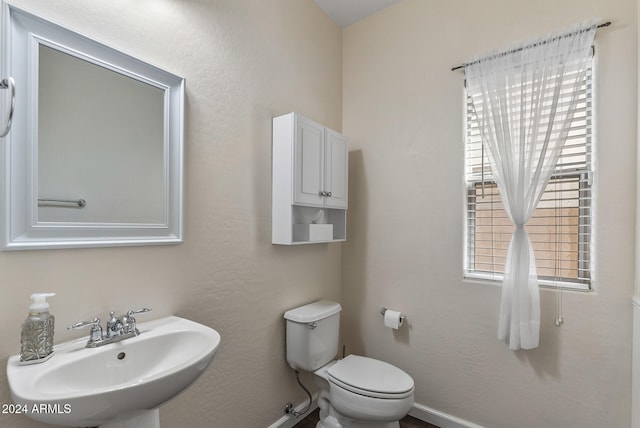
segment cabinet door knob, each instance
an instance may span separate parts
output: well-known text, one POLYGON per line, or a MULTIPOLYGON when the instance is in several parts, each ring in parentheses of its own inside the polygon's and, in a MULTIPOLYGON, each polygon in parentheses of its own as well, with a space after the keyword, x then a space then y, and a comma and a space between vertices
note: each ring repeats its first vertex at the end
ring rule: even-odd
POLYGON ((319 193, 321 197, 327 197, 328 195, 329 194, 325 191, 320 191, 319 193))
POLYGON ((332 196, 332 192, 327 192, 327 196, 330 197, 332 196))

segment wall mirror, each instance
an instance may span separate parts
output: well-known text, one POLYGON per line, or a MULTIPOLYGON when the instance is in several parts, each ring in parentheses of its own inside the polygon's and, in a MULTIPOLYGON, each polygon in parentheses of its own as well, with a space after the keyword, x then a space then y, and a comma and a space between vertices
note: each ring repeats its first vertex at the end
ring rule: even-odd
MULTIPOLYGON (((100 246, 164 244, 182 242, 182 173, 184 94, 184 79, 3 2, 2 7, 3 34, 1 78, 13 77, 15 95, 11 129, 0 143, 2 159, 3 248, 8 250, 100 246)), ((8 116, 8 107, 2 109, 2 120, 8 116)), ((8 93, 0 93, 5 105, 8 93)))

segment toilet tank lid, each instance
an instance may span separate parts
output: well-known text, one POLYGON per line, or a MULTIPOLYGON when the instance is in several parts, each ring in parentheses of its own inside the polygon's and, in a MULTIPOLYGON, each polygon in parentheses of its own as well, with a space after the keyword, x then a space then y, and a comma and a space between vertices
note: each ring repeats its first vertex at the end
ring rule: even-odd
POLYGON ((284 315, 284 318, 293 322, 304 323, 314 322, 328 317, 338 313, 341 311, 341 306, 339 303, 328 300, 321 300, 299 307, 286 311, 284 315))

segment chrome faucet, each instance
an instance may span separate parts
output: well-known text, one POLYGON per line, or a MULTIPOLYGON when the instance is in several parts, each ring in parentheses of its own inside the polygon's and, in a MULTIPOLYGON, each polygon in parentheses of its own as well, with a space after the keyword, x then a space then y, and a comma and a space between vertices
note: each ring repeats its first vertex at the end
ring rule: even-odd
POLYGON ((68 329, 79 329, 90 326, 92 327, 90 333, 89 339, 86 345, 87 348, 96 348, 111 343, 119 342, 128 338, 137 336, 140 334, 136 324, 136 319, 132 316, 135 314, 145 313, 152 310, 148 308, 144 308, 137 310, 131 310, 117 318, 115 316, 115 312, 110 312, 110 317, 106 324, 106 333, 104 333, 99 319, 95 317, 93 321, 85 321, 74 324, 68 327, 68 329))
POLYGON ((110 318, 106 324, 106 333, 105 337, 108 338, 119 336, 123 333, 123 322, 115 317, 115 312, 110 312, 110 318))

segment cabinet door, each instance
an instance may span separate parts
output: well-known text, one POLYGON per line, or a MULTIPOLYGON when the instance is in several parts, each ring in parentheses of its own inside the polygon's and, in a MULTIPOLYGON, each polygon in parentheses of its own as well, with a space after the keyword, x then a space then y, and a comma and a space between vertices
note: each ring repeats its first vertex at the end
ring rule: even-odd
POLYGON ((324 199, 321 194, 323 190, 324 174, 324 127, 312 121, 300 116, 296 116, 296 132, 294 144, 294 163, 295 161, 293 176, 294 181, 293 192, 293 204, 324 207, 324 199))
POLYGON ((325 206, 329 208, 339 208, 346 209, 348 200, 348 143, 346 137, 326 128, 325 167, 325 183, 324 190, 330 194, 326 199, 325 206))

